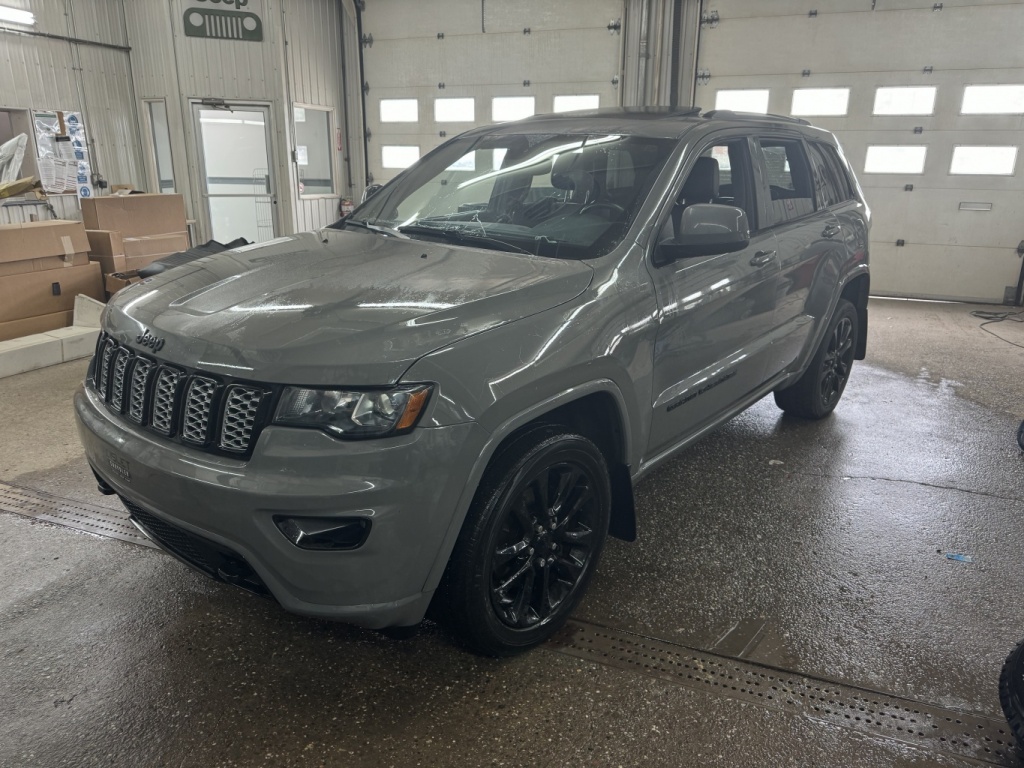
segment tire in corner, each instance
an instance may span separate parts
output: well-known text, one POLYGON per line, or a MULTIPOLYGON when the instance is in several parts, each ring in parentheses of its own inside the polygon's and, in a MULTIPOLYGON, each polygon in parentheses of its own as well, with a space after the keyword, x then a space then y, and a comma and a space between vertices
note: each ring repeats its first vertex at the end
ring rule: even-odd
POLYGON ((1021 641, 1008 656, 1003 665, 999 680, 999 696, 1002 709, 1016 740, 1018 750, 1024 749, 1024 641, 1021 641))
POLYGON ((830 414, 839 402, 849 378, 860 332, 857 311, 853 304, 844 299, 840 299, 827 328, 826 332, 805 372, 795 384, 774 393, 775 403, 786 413, 808 419, 820 419, 830 414))
POLYGON ((504 657, 523 652, 546 640, 563 625, 584 594, 597 564, 608 530, 611 496, 608 468, 602 453, 591 441, 560 426, 540 426, 521 435, 492 460, 478 488, 435 598, 443 601, 437 611, 439 617, 467 648, 482 655, 504 657))

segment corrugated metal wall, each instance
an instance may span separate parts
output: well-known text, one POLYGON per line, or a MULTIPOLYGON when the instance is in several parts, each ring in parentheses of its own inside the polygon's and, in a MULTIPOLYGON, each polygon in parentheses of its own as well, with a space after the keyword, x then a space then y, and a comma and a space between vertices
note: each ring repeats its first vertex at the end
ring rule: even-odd
MULTIPOLYGON (((336 129, 343 126, 344 114, 342 102, 342 47, 341 38, 342 22, 340 5, 332 0, 305 0, 299 3, 292 2, 285 5, 286 56, 292 103, 327 107, 333 110, 333 123, 336 129)), ((337 212, 340 194, 312 197, 296 197, 295 227, 297 231, 316 229, 337 220, 337 212)), ((336 152, 335 170, 347 187, 347 173, 344 163, 344 152, 336 152)), ((292 189, 297 189, 296 167, 290 163, 292 189)), ((295 127, 289 121, 290 130, 295 127)))
MULTIPOLYGON (((83 113, 90 144, 92 169, 112 183, 142 184, 144 179, 134 102, 132 97, 129 55, 127 51, 4 31, 0 33, 0 106, 27 109, 79 111, 83 113)), ((3 0, 5 5, 33 12, 37 18, 33 31, 127 48, 122 3, 117 0, 3 0)), ((54 204, 61 216, 77 215, 77 205, 59 201, 54 204)), ((4 221, 16 215, 7 210, 4 221)))

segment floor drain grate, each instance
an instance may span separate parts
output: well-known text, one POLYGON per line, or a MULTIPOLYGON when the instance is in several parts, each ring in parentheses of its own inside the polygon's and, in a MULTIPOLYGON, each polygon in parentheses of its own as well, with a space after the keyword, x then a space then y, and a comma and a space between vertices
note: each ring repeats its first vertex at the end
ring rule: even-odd
POLYGON ((31 489, 0 482, 0 511, 15 513, 93 534, 150 547, 155 547, 130 521, 127 511, 114 510, 68 499, 31 489))
POLYGON ((568 655, 666 680, 693 689, 713 692, 723 696, 785 710, 823 722, 906 743, 925 749, 1000 765, 1016 765, 1013 737, 1004 722, 771 668, 572 619, 555 637, 547 647, 568 655))

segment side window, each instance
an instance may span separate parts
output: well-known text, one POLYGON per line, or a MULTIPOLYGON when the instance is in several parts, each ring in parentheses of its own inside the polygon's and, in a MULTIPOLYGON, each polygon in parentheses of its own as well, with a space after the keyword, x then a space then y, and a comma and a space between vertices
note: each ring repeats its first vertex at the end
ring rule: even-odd
POLYGON ((814 189, 809 165, 801 142, 794 140, 772 139, 760 139, 759 143, 766 170, 770 196, 767 207, 769 212, 769 221, 765 223, 770 226, 799 218, 815 211, 814 189))
POLYGON ((817 204, 819 208, 829 208, 842 202, 845 198, 840 192, 840 186, 835 171, 823 153, 821 145, 812 142, 809 146, 817 204))
POLYGON ((827 144, 821 144, 815 143, 815 145, 825 156, 834 170, 839 184, 839 189, 843 201, 856 199, 855 188, 846 165, 840 157, 838 152, 835 147, 827 144))
POLYGON ((680 190, 670 217, 665 223, 659 236, 659 242, 674 238, 683 210, 690 205, 708 203, 738 207, 746 212, 750 229, 755 232, 758 226, 756 200, 754 193, 752 168, 747 138, 737 138, 707 147, 701 152, 680 190))

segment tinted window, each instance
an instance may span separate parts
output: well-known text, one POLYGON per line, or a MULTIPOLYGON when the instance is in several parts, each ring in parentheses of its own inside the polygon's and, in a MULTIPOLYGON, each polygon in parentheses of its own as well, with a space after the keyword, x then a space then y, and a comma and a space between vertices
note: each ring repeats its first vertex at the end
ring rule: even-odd
POLYGON ((835 171, 823 153, 820 145, 810 144, 810 157, 813 171, 816 199, 819 208, 827 208, 842 202, 845 198, 840 191, 841 187, 835 171))
POLYGON ((850 177, 849 172, 846 165, 840 157, 836 148, 827 144, 816 143, 812 144, 822 152, 835 172, 836 179, 838 183, 839 192, 841 193, 843 201, 856 199, 854 183, 850 177))
POLYGON ((801 142, 792 140, 761 139, 759 142, 766 170, 770 197, 768 204, 769 216, 768 226, 799 218, 814 211, 814 189, 811 172, 801 142))

